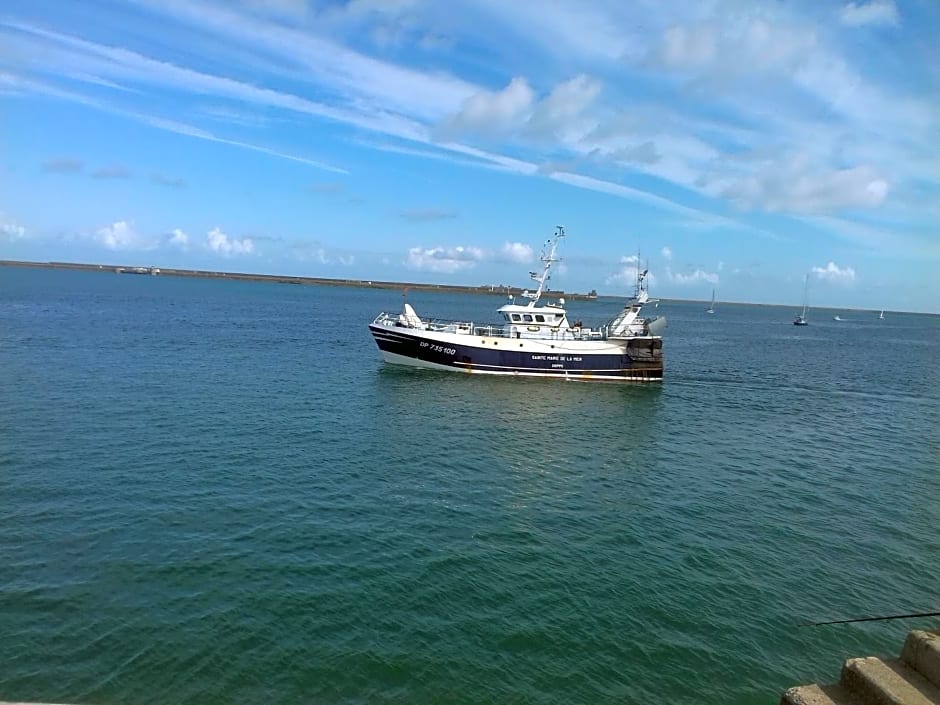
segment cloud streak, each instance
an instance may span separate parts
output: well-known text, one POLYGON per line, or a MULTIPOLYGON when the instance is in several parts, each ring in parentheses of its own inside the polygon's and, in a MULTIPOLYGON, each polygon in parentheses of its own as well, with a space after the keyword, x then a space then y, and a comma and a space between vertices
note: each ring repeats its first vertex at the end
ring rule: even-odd
POLYGON ((43 171, 50 173, 76 173, 82 171, 84 165, 81 160, 68 157, 61 157, 52 159, 43 162, 43 171))
POLYGON ((429 248, 413 247, 408 250, 406 261, 408 267, 415 270, 449 274, 472 268, 485 259, 487 253, 481 248, 468 246, 447 247, 435 247, 429 248))
POLYGON ((132 175, 129 169, 122 165, 110 165, 98 169, 91 174, 92 178, 101 179, 129 179, 132 175))
POLYGON ((896 26, 899 22, 899 15, 897 7, 893 0, 871 0, 867 2, 851 2, 843 6, 839 16, 842 23, 851 26, 879 25, 884 26, 896 26))

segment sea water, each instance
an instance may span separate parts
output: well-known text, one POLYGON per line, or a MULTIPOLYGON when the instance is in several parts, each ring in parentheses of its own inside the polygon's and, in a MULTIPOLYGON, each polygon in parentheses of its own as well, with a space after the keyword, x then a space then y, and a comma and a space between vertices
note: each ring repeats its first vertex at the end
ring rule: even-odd
MULTIPOLYGON (((809 327, 793 327, 791 308, 721 304, 712 316, 699 304, 665 302, 646 311, 667 316, 665 382, 651 387, 500 378, 398 368, 383 363, 366 326, 378 312, 402 307, 398 291, 2 267, 0 271, 0 700, 140 704, 326 703, 775 703, 784 687, 814 680, 835 681, 844 657, 898 652, 906 629, 938 625, 927 619, 805 629, 805 621, 940 609, 940 318, 899 313, 853 312, 844 323, 811 309, 809 327)), ((407 298, 421 315, 492 322, 502 298, 411 291, 407 298)), ((569 302, 570 316, 598 325, 616 313, 622 301, 569 302)))

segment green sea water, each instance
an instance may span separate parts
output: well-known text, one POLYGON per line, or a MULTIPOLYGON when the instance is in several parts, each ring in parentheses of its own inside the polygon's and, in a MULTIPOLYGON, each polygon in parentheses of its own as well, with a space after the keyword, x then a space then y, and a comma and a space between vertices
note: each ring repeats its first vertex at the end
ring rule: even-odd
MULTIPOLYGON (((938 625, 928 620, 803 629, 806 620, 940 609, 940 319, 912 314, 855 312, 836 323, 827 312, 811 311, 808 328, 793 327, 791 309, 726 305, 707 317, 703 305, 663 303, 656 312, 667 316, 665 382, 660 386, 629 386, 483 377, 395 368, 383 363, 365 326, 380 311, 400 308, 399 292, 0 267, 0 699, 114 704, 444 703, 775 703, 784 687, 814 680, 834 681, 846 656, 897 653, 906 629, 938 625)), ((408 299, 422 315, 492 322, 500 298, 412 292, 408 299)), ((596 325, 617 312, 617 301, 569 303, 570 315, 596 325)))

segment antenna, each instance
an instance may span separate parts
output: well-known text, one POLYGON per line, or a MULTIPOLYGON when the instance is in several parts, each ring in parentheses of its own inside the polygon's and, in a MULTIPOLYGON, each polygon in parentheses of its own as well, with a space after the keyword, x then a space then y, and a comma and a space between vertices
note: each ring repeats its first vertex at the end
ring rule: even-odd
POLYGON ((538 289, 534 292, 523 292, 523 295, 531 300, 531 305, 534 305, 540 298, 545 288, 545 285, 550 278, 550 273, 551 267, 554 262, 561 261, 556 256, 557 247, 560 240, 565 237, 565 226, 558 225, 553 238, 549 239, 544 247, 540 258, 543 263, 543 269, 541 274, 534 272, 530 273, 533 280, 539 283, 538 289))

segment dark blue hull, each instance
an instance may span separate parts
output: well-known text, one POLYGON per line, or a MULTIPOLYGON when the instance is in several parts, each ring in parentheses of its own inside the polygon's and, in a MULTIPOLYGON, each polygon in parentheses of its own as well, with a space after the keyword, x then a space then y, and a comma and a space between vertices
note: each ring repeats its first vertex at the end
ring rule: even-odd
POLYGON ((564 351, 544 354, 530 351, 516 351, 499 347, 498 343, 513 344, 508 338, 488 347, 427 339, 409 332, 408 328, 370 325, 370 330, 386 360, 399 364, 446 369, 471 373, 515 375, 620 381, 662 381, 663 374, 662 341, 657 337, 626 341, 626 352, 619 354, 564 351))

